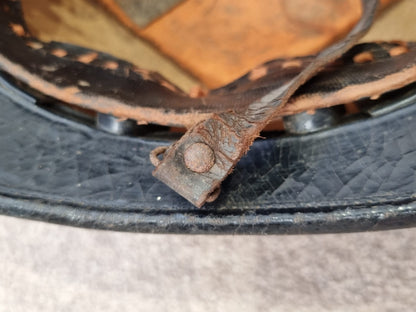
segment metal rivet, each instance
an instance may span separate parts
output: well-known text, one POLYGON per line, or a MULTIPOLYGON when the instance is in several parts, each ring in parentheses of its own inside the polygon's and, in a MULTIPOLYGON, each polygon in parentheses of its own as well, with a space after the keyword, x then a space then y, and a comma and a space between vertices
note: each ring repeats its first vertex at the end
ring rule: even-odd
POLYGON ((203 143, 194 143, 185 150, 184 157, 185 164, 187 168, 194 172, 199 173, 203 173, 209 171, 215 163, 215 155, 212 149, 207 145, 203 143))

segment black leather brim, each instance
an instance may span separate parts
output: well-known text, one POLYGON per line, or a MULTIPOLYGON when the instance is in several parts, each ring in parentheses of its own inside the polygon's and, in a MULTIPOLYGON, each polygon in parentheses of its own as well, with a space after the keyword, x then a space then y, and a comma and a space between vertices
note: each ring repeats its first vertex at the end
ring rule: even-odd
POLYGON ((112 135, 59 117, 36 106, 33 99, 23 95, 4 83, 0 84, 0 198, 0 213, 7 215, 75 226, 119 231, 174 233, 224 233, 249 234, 316 233, 379 230, 414 226, 416 222, 416 103, 381 116, 359 120, 314 134, 273 138, 257 141, 223 185, 221 194, 217 201, 198 209, 151 176, 153 167, 149 160, 149 152, 155 147, 172 142, 112 135))

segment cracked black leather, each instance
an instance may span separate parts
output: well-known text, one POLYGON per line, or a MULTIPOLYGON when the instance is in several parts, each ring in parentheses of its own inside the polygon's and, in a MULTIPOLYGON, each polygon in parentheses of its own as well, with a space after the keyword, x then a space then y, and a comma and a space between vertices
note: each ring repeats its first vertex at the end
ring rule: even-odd
POLYGON ((0 116, 0 213, 79 226, 109 229, 148 232, 216 233, 285 233, 372 230, 416 225, 416 206, 414 202, 416 186, 416 104, 380 117, 360 120, 315 134, 258 140, 223 185, 221 194, 215 203, 207 204, 203 210, 196 208, 160 182, 151 177, 152 166, 148 157, 149 152, 163 142, 155 140, 116 136, 66 120, 41 109, 27 98, 18 96, 8 88, 0 87, 0 101, 2 109, 0 116))

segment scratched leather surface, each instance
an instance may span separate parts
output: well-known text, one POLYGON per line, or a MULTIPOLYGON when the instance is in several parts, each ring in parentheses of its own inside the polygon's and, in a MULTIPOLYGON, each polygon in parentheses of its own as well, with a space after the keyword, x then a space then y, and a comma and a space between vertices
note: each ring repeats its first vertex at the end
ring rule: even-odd
MULTIPOLYGON (((257 142, 224 184, 222 193, 217 202, 204 206, 205 212, 217 210, 232 211, 253 210, 257 208, 274 210, 289 209, 315 209, 322 210, 354 205, 367 205, 408 201, 414 197, 416 186, 416 134, 416 106, 414 105, 387 116, 345 126, 329 131, 306 136, 264 140, 257 142)), ((4 196, 38 198, 52 202, 65 203, 85 209, 141 211, 164 210, 187 212, 196 211, 194 207, 161 183, 151 177, 152 166, 148 158, 149 153, 159 142, 114 136, 64 120, 43 111, 30 103, 16 103, 2 95, 1 102, 3 112, 0 116, 0 191, 4 196)))

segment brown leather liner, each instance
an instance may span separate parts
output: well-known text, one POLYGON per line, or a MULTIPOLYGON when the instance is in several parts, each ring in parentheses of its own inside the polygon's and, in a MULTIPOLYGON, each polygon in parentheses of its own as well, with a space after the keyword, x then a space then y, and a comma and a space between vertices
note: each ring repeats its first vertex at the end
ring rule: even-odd
MULTIPOLYGON (((151 123, 189 128, 212 114, 230 110, 240 110, 272 89, 295 76, 313 60, 313 56, 288 59, 280 59, 261 65, 234 82, 198 98, 189 97, 158 74, 144 70, 101 53, 57 43, 44 43, 31 36, 26 28, 17 2, 3 0, 3 9, 7 4, 9 11, 0 10, 1 21, 4 25, 2 37, 6 39, 0 45, 0 68, 34 89, 64 102, 123 118, 135 119, 140 124, 151 123)), ((416 80, 414 73, 408 66, 413 66, 416 53, 416 46, 410 43, 393 42, 395 43, 374 43, 371 47, 363 45, 355 49, 354 54, 369 52, 374 54, 373 62, 356 64, 352 62, 353 56, 348 54, 336 62, 327 66, 318 77, 307 84, 308 88, 301 88, 289 101, 286 106, 276 112, 276 116, 345 103, 364 97, 374 96, 394 88, 398 88, 416 80), (327 90, 321 86, 329 85, 332 81, 344 81, 343 85, 327 90), (347 86, 351 86, 348 93, 340 92, 347 86), (398 49, 407 52, 398 55, 398 49), (378 79, 384 83, 375 83, 378 79)))

